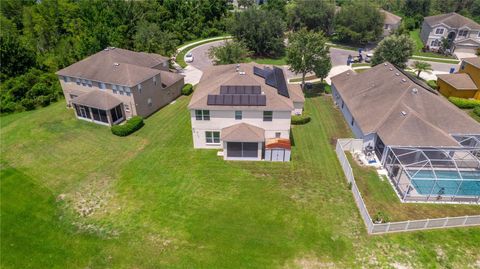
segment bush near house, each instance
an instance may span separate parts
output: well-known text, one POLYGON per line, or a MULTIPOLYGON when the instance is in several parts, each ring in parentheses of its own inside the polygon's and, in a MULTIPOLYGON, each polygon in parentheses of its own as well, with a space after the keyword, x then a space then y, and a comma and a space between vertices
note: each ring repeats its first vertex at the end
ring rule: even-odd
POLYGON ((438 89, 438 86, 436 81, 434 80, 428 80, 427 83, 432 89, 438 89))
POLYGON ((115 125, 111 127, 111 129, 112 133, 118 136, 124 137, 129 135, 138 130, 144 125, 143 118, 139 116, 134 116, 125 123, 126 124, 120 125, 115 125))
POLYGON ((473 113, 478 116, 480 117, 480 106, 476 106, 473 110, 473 113))
POLYGON ((456 105, 458 107, 464 109, 472 109, 480 106, 480 100, 469 99, 454 97, 448 97, 449 101, 456 105))
POLYGON ((193 85, 191 84, 185 84, 183 88, 182 89, 182 95, 186 95, 186 96, 190 95, 193 91, 193 85))
POLYGON ((302 125, 307 123, 311 121, 311 117, 307 115, 294 115, 293 117, 292 115, 291 121, 292 125, 302 125))

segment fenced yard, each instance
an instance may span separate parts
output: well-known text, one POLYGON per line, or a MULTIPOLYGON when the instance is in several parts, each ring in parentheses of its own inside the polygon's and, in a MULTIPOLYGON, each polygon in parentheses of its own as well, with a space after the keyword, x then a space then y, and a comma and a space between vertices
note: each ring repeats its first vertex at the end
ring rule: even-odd
POLYGON ((425 204, 406 204, 400 202, 393 192, 392 186, 388 186, 387 178, 376 190, 370 190, 367 181, 374 181, 381 182, 378 176, 374 170, 361 171, 361 169, 350 156, 346 156, 345 152, 361 151, 362 145, 362 140, 356 139, 337 139, 336 152, 348 182, 351 184, 351 189, 362 218, 370 234, 376 234, 398 232, 421 230, 440 228, 459 227, 476 226, 480 225, 480 206, 476 205, 457 205, 443 204, 439 205, 425 204), (389 216, 394 220, 403 219, 403 221, 393 221, 385 223, 374 223, 372 216, 369 214, 373 212, 382 212, 381 216, 389 216), (356 175, 364 178, 365 174, 370 175, 362 180, 362 186, 357 186, 356 175), (366 190, 368 197, 362 197, 361 189, 366 190), (390 193, 389 199, 385 199, 385 193, 390 193), (441 218, 437 217, 442 215, 446 217, 441 218), (373 192, 377 192, 376 196, 373 192))

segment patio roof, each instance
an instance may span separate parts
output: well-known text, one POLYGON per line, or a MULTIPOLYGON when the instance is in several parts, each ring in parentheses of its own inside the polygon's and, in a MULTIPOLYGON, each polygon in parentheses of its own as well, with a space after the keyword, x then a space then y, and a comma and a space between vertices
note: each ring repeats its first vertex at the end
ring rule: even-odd
POLYGON ((104 110, 109 110, 119 105, 123 102, 111 94, 104 91, 93 89, 91 92, 84 94, 72 99, 72 103, 76 104, 104 110))
POLYGON ((222 129, 221 136, 222 141, 229 142, 261 142, 265 141, 265 133, 264 129, 248 124, 244 123, 240 123, 222 129))

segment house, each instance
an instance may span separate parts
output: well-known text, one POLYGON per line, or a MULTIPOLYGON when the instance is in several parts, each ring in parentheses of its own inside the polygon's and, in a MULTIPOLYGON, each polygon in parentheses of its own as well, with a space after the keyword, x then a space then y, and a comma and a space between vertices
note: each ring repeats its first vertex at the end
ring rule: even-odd
POLYGON ((135 52, 119 48, 109 47, 101 51, 67 67, 57 72, 65 98, 68 107, 74 108, 77 118, 105 125, 117 124, 136 115, 147 117, 179 96, 184 83, 183 76, 169 72, 168 58, 156 54, 140 52, 135 52))
POLYGON ((422 26, 420 36, 425 46, 427 46, 433 50, 438 50, 441 46, 443 37, 450 42, 452 52, 471 53, 475 53, 476 49, 480 47, 480 24, 470 19, 453 12, 451 13, 425 17, 422 26))
POLYGON ((392 184, 403 201, 417 201, 480 202, 480 124, 413 76, 387 62, 360 73, 350 70, 332 77, 332 95, 335 102, 355 136, 363 141, 362 150, 366 156, 376 156, 376 163, 387 171, 392 184))
POLYGON ((391 34, 400 27, 401 22, 402 18, 392 13, 382 9, 380 9, 380 12, 384 15, 384 19, 383 36, 387 36, 391 34))
POLYGON ((453 97, 468 98, 474 98, 480 101, 480 57, 473 57, 471 58, 464 58, 461 63, 459 72, 455 74, 445 74, 437 75, 437 83, 439 92, 443 94, 446 97, 455 96, 453 97))
POLYGON ((265 144, 269 144, 269 149, 283 149, 283 151, 270 150, 271 154, 283 154, 279 157, 277 156, 272 159, 289 161, 291 115, 302 114, 304 99, 303 93, 299 85, 288 85, 282 69, 275 67, 259 67, 254 64, 241 64, 239 65, 224 65, 211 67, 205 71, 194 93, 188 106, 191 116, 193 142, 194 148, 211 149, 220 149, 225 160, 260 160, 265 159, 265 144), (282 139, 271 143, 273 139, 282 139))

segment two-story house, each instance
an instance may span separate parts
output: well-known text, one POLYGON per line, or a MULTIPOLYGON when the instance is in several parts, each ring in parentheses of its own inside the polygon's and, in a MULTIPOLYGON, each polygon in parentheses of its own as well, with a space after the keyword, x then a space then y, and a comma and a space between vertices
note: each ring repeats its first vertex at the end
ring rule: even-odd
POLYGON ((476 49, 480 47, 480 24, 470 19, 453 12, 451 13, 425 17, 422 26, 420 35, 424 45, 429 47, 432 50, 438 50, 441 46, 443 37, 450 42, 452 52, 469 53, 475 53, 476 49))
POLYGON ((472 98, 480 100, 480 57, 474 57, 470 58, 464 58, 460 66, 459 72, 454 74, 445 74, 437 75, 438 79, 437 80, 438 89, 440 93, 447 97, 454 96, 452 97, 468 98, 472 98))
POLYGON ((191 116, 193 143, 195 148, 214 149, 221 149, 225 160, 260 160, 264 159, 289 161, 291 115, 301 114, 305 100, 300 86, 287 84, 283 70, 276 67, 259 67, 252 64, 241 64, 239 65, 225 65, 211 67, 205 71, 196 89, 188 106, 191 116), (288 152, 275 151, 271 153, 271 147, 278 147, 288 152), (278 153, 282 154, 280 158, 269 155, 278 153), (268 158, 265 158, 265 151, 267 147, 268 158))
POLYGON ((147 117, 179 96, 184 83, 184 77, 169 71, 168 58, 156 54, 131 51, 113 47, 109 47, 101 51, 67 67, 57 72, 65 98, 68 107, 74 108, 77 118, 100 124, 109 125, 117 124, 135 115, 147 117))

